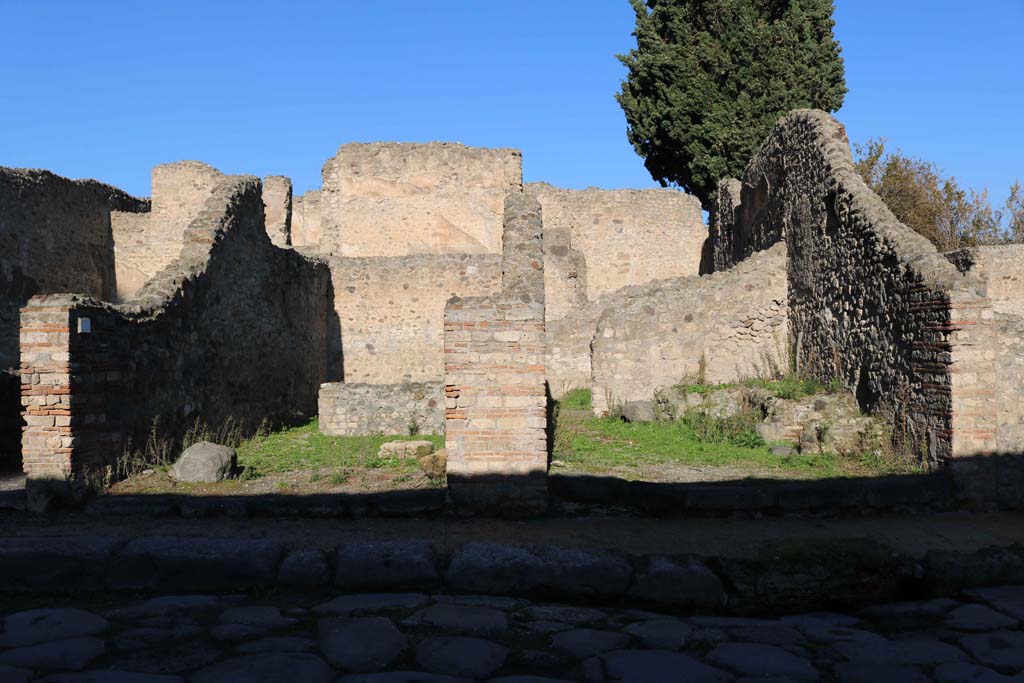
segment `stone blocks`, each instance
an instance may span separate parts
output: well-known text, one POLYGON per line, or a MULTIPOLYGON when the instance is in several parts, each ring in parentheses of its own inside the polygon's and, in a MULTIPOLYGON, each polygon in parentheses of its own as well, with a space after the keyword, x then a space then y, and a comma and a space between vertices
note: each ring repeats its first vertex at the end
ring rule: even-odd
POLYGON ((444 434, 444 391, 442 383, 364 384, 326 383, 320 386, 319 399, 319 419, 320 431, 325 434, 340 436, 353 436, 379 434, 391 435, 424 434, 444 434))

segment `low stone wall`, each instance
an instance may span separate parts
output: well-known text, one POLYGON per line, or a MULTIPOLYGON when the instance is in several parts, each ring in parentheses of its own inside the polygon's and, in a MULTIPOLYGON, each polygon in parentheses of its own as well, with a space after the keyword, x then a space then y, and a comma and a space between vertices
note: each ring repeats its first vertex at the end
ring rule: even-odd
POLYGON ((899 222, 881 200, 865 186, 854 167, 844 128, 824 112, 801 109, 782 118, 750 164, 742 181, 724 181, 712 218, 711 241, 716 267, 727 267, 781 240, 788 244, 790 338, 797 369, 827 381, 836 379, 855 392, 864 411, 885 416, 893 425, 896 439, 932 462, 993 451, 996 446, 996 420, 992 389, 995 382, 994 354, 988 343, 992 307, 978 274, 963 275, 924 238, 899 222))
POLYGON ((785 245, 779 245, 755 255, 728 271, 707 276, 657 282, 645 287, 633 288, 602 301, 605 308, 596 325, 592 343, 592 401, 595 414, 604 414, 626 401, 651 400, 657 388, 666 388, 687 379, 694 382, 702 371, 708 383, 723 383, 786 370, 788 345, 786 261, 785 245))
POLYGON ((329 262, 335 295, 334 303, 344 347, 343 354, 335 354, 331 378, 342 378, 348 383, 392 384, 406 382, 442 381, 444 373, 444 304, 453 296, 479 296, 499 291, 501 284, 501 257, 497 255, 467 255, 453 254, 363 258, 330 258, 329 262))
POLYGON ((441 382, 431 383, 367 384, 326 383, 320 386, 318 406, 319 428, 323 434, 340 436, 424 434, 438 435, 444 433, 444 388, 441 382))
POLYGON ((325 378, 329 337, 327 322, 333 294, 326 266, 272 245, 265 231, 260 181, 250 176, 233 176, 220 181, 197 218, 185 232, 181 257, 148 282, 135 299, 119 307, 76 295, 35 296, 21 312, 22 399, 27 427, 23 447, 25 469, 29 476, 31 506, 33 484, 90 484, 89 477, 102 477, 129 448, 138 448, 151 429, 172 442, 198 419, 216 428, 233 419, 245 434, 257 428, 264 418, 283 420, 307 418, 315 413, 318 387, 325 378))
POLYGON ((542 225, 539 203, 529 195, 513 193, 505 200, 501 294, 489 297, 451 300, 445 311, 444 339, 447 467, 449 487, 455 501, 481 508, 500 508, 535 511, 546 508, 546 476, 548 464, 547 401, 545 374, 546 340, 545 336, 542 225))
MULTIPOLYGON (((566 231, 570 236, 570 246, 584 256, 587 270, 586 292, 589 301, 609 292, 651 281, 699 274, 707 230, 702 220, 700 203, 696 198, 676 190, 605 190, 594 188, 583 190, 559 189, 545 183, 531 183, 526 187, 540 202, 544 215, 545 234, 566 231)), ((549 321, 561 317, 558 313, 549 315, 549 321)))
POLYGON ((21 422, 18 396, 19 336, 19 310, 34 294, 64 291, 80 291, 97 298, 112 298, 118 288, 111 226, 111 211, 137 212, 130 215, 145 216, 150 206, 148 200, 135 198, 116 188, 91 180, 71 180, 43 170, 0 167, 0 467, 18 463, 21 422))
POLYGON ((336 155, 325 163, 323 170, 320 246, 322 252, 348 257, 401 256, 414 254, 501 253, 503 201, 507 193, 522 190, 521 154, 518 150, 473 148, 453 143, 410 144, 406 143, 356 143, 341 146, 336 155))

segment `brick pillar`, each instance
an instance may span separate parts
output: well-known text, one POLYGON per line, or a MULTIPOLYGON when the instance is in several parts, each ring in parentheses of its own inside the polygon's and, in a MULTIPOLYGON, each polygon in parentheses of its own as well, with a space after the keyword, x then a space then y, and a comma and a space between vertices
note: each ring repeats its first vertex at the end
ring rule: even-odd
POLYGON ((23 409, 22 461, 24 471, 28 477, 29 503, 30 509, 46 508, 45 501, 40 505, 37 492, 43 492, 42 498, 47 498, 46 492, 66 488, 72 469, 74 438, 71 431, 70 309, 62 297, 35 296, 21 311, 20 346, 21 380, 21 401, 23 409))
POLYGON ((447 469, 450 493, 457 503, 476 508, 535 513, 546 508, 546 477, 548 465, 546 359, 546 337, 544 319, 544 287, 540 208, 534 198, 516 192, 506 200, 502 294, 490 297, 450 300, 445 313, 445 380, 447 469))

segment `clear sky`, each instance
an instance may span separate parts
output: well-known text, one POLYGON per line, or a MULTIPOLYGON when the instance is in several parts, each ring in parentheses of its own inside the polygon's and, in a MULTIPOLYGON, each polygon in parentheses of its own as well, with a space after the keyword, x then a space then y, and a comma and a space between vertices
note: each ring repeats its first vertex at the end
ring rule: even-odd
MULTIPOLYGON (((321 164, 344 142, 452 140, 471 145, 522 148, 525 178, 570 187, 646 187, 655 185, 626 140, 624 118, 613 97, 625 72, 614 56, 632 47, 633 14, 627 0, 276 0, 0 0, 0 165, 42 167, 70 177, 94 177, 140 195, 149 195, 149 171, 156 164, 183 159, 201 159, 227 172, 290 175, 298 192, 319 186, 321 164)), ((1024 0, 837 0, 837 35, 843 46, 850 92, 839 115, 854 141, 884 136, 910 154, 931 160, 972 187, 988 187, 1000 201, 1014 178, 1024 179, 1024 0)))

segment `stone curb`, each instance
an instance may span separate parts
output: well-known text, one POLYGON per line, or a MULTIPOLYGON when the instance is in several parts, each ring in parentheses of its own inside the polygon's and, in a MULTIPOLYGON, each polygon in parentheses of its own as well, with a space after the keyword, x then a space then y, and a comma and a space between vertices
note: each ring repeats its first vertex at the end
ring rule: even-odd
POLYGON ((850 540, 780 547, 753 559, 659 555, 637 556, 597 549, 470 542, 444 553, 425 540, 346 543, 329 552, 307 548, 289 549, 273 540, 157 537, 118 539, 107 537, 0 538, 0 593, 39 593, 119 590, 230 591, 283 587, 358 592, 411 590, 520 596, 574 602, 597 600, 677 609, 696 608, 712 612, 751 613, 763 610, 861 606, 896 600, 950 594, 968 587, 1024 583, 1024 546, 992 547, 969 553, 933 550, 920 560, 901 555, 875 542, 850 540))

